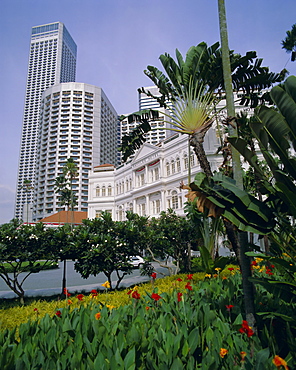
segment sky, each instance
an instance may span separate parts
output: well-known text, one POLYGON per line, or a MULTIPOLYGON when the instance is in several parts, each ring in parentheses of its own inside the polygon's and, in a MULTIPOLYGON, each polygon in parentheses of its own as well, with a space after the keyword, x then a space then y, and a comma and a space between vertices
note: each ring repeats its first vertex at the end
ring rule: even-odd
MULTIPOLYGON (((0 0, 0 79, 1 83, 0 94, 0 224, 10 221, 14 215, 15 192, 20 144, 31 30, 35 26, 58 21, 63 22, 77 45, 77 68, 76 81, 98 86, 103 89, 119 115, 138 111, 138 87, 151 86, 151 82, 143 72, 149 64, 160 68, 159 55, 167 53, 174 57, 176 48, 185 56, 190 47, 204 41, 210 46, 220 40, 219 33, 218 8, 217 0, 52 0, 0 0)), ((280 0, 225 0, 230 49, 243 55, 248 51, 255 50, 259 58, 263 58, 263 65, 269 67, 271 71, 278 72, 284 68, 296 76, 296 62, 290 62, 290 56, 281 48, 281 42, 296 21, 296 0, 280 0)))

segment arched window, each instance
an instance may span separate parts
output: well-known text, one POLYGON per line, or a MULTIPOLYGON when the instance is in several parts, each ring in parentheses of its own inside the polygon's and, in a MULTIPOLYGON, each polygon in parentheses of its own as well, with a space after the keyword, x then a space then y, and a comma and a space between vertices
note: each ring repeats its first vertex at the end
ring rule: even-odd
POLYGON ((195 164, 195 160, 194 153, 190 153, 190 164, 192 168, 195 164))
POLYGON ((102 195, 103 197, 106 196, 106 188, 103 184, 102 189, 102 195))
POLYGON ((123 220, 123 211, 122 206, 119 206, 118 215, 118 220, 121 221, 123 220))
POLYGON ((171 204, 172 208, 173 209, 177 209, 179 208, 178 203, 178 198, 177 191, 172 191, 171 195, 172 194, 171 204))
POLYGON ((181 168, 180 159, 181 158, 177 157, 176 162, 177 172, 181 172, 181 168))
POLYGON ((111 185, 108 185, 108 196, 111 196, 112 194, 112 189, 111 185))
POLYGON ((100 187, 98 186, 97 185, 95 195, 96 197, 100 197, 100 187))
POLYGON ((170 176, 170 164, 168 161, 166 164, 166 170, 167 176, 170 176))
POLYGON ((173 175, 176 171, 175 163, 173 159, 171 162, 171 171, 173 175))
POLYGON ((155 181, 158 180, 159 180, 159 167, 156 167, 154 170, 154 177, 155 181))
POLYGON ((188 161, 188 157, 187 154, 184 154, 184 168, 187 169, 188 169, 189 165, 188 161))

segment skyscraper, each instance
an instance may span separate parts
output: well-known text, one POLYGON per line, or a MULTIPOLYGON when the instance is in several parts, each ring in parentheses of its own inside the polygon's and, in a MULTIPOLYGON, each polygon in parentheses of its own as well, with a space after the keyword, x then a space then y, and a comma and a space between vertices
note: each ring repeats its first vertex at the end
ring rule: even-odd
POLYGON ((37 142, 39 123, 39 116, 41 96, 45 89, 58 83, 75 81, 76 69, 76 61, 77 47, 75 43, 63 23, 58 22, 38 26, 32 28, 29 59, 24 111, 20 151, 18 173, 16 194, 15 217, 25 219, 32 211, 28 211, 28 204, 32 203, 33 195, 33 191, 29 191, 23 186, 25 180, 29 180, 34 188, 35 167, 36 163, 37 142), (26 216, 22 214, 26 205, 26 216))
POLYGON ((72 158, 77 166, 77 173, 72 186, 77 202, 76 211, 87 211, 88 203, 88 173, 93 167, 104 163, 117 164, 117 113, 101 88, 89 84, 74 82, 56 84, 45 91, 41 99, 40 118, 40 126, 37 147, 36 170, 34 192, 34 222, 39 220, 63 209, 60 195, 55 192, 55 179, 62 174, 63 168, 68 158, 72 158))

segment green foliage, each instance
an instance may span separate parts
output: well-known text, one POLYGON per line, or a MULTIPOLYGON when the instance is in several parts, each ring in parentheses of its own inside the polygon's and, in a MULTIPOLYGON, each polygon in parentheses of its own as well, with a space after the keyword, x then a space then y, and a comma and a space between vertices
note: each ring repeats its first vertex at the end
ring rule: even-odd
POLYGON ((105 211, 100 218, 93 220, 85 220, 84 225, 75 229, 75 247, 79 250, 75 266, 75 270, 79 272, 83 278, 87 278, 90 274, 95 276, 101 272, 105 274, 112 289, 112 281, 111 276, 114 271, 117 277, 117 281, 115 289, 117 289, 124 276, 132 272, 132 266, 129 262, 129 258, 134 255, 138 255, 139 251, 133 237, 138 230, 134 227, 134 221, 130 220, 126 222, 117 222, 113 221, 110 214, 105 211))
POLYGON ((178 216, 171 208, 166 212, 161 212, 160 217, 152 219, 149 224, 150 240, 148 251, 152 257, 159 257, 163 258, 172 257, 176 262, 176 268, 174 272, 175 274, 182 270, 189 271, 188 266, 188 261, 190 258, 190 253, 187 251, 191 249, 191 243, 196 241, 199 235, 199 231, 191 221, 185 218, 178 216))
MULTIPOLYGON (((272 359, 277 348, 262 347, 259 337, 240 333, 243 317, 240 312, 242 303, 241 289, 237 289, 239 275, 235 274, 224 280, 218 278, 208 279, 196 285, 194 280, 186 280, 193 288, 189 290, 176 286, 171 294, 161 293, 155 287, 154 294, 160 294, 160 300, 154 301, 151 293, 141 294, 139 299, 130 298, 130 304, 114 309, 99 304, 95 301, 89 305, 81 304, 79 308, 74 308, 55 305, 59 316, 54 313, 21 325, 19 330, 3 331, 0 335, 0 354, 1 368, 6 369, 15 368, 29 369, 36 368, 49 369, 54 368, 67 369, 71 368, 80 369, 117 369, 193 369, 197 368, 210 369, 239 369, 243 366, 247 369, 273 369, 272 359), (222 358, 220 352, 224 348, 229 352, 222 358), (247 352, 243 363, 240 353, 247 352), (231 304, 233 308, 226 309, 231 304)), ((290 355, 289 366, 293 366, 294 361, 290 355)))
POLYGON ((261 234, 265 234, 269 232, 274 228, 275 224, 273 217, 272 210, 267 206, 245 191, 238 188, 236 185, 234 180, 220 173, 214 174, 212 178, 208 179, 204 173, 198 173, 195 177, 194 182, 190 186, 193 191, 202 192, 210 202, 220 209, 222 215, 228 220, 236 226, 239 230, 252 232, 261 234))
POLYGON ((252 133, 256 140, 263 155, 269 170, 273 177, 273 182, 266 175, 266 169, 261 167, 258 163, 257 156, 250 150, 247 142, 243 139, 229 138, 229 142, 234 146, 249 163, 254 168, 261 192, 267 197, 265 201, 261 203, 260 208, 269 206, 274 214, 278 227, 273 230, 274 232, 271 237, 274 244, 278 244, 279 248, 285 248, 286 251, 296 250, 296 239, 294 223, 291 217, 295 218, 296 214, 296 200, 295 196, 296 192, 295 182, 296 178, 296 161, 295 157, 296 139, 296 123, 295 119, 296 109, 296 76, 289 76, 282 86, 276 86, 271 90, 270 95, 277 109, 265 107, 261 107, 258 112, 258 117, 262 121, 250 124, 252 133))
MULTIPOLYGON (((35 270, 41 268, 41 270, 48 270, 58 268, 58 263, 54 261, 55 262, 41 261, 43 260, 39 261, 36 261, 33 265, 33 266, 28 262, 22 262, 20 269, 24 272, 35 270)), ((11 264, 9 263, 3 263, 3 267, 7 272, 8 273, 14 273, 17 262, 12 262, 11 264)))
POLYGON ((53 229, 46 229, 42 223, 39 223, 34 226, 26 225, 20 225, 15 219, 10 223, 1 225, 0 230, 0 276, 11 290, 17 294, 19 298, 23 301, 24 291, 22 286, 24 282, 30 274, 39 272, 46 265, 51 265, 52 261, 56 261, 58 256, 56 246, 52 242, 53 229), (25 275, 19 276, 23 272, 27 272, 25 275), (38 262, 44 259, 43 263, 38 262))
POLYGON ((286 50, 289 53, 293 51, 294 50, 295 52, 296 42, 296 24, 293 24, 291 30, 286 31, 286 37, 283 41, 282 39, 282 48, 286 50))

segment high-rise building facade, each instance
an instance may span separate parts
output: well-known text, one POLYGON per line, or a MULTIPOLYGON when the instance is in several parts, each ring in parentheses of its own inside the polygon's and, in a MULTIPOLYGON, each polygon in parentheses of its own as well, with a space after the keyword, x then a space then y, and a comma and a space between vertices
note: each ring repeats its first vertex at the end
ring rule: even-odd
POLYGON ((24 219, 23 212, 25 205, 27 209, 26 213, 28 216, 28 204, 32 203, 33 195, 33 191, 28 192, 24 185, 24 180, 29 180, 34 188, 34 183, 36 159, 40 104, 42 94, 47 87, 60 83, 75 81, 76 69, 76 61, 77 47, 71 36, 64 25, 60 22, 57 22, 34 27, 33 26, 31 35, 29 59, 24 111, 22 131, 18 172, 16 195, 15 217, 24 219))
POLYGON ((93 85, 75 82, 56 84, 48 89, 42 95, 40 110, 40 128, 37 146, 36 173, 34 191, 34 222, 62 209, 59 195, 55 191, 55 179, 62 174, 63 167, 68 158, 72 158, 78 169, 72 188, 77 199, 76 211, 87 211, 88 203, 88 173, 95 166, 105 163, 116 165, 117 161, 117 113, 101 88, 93 85))

